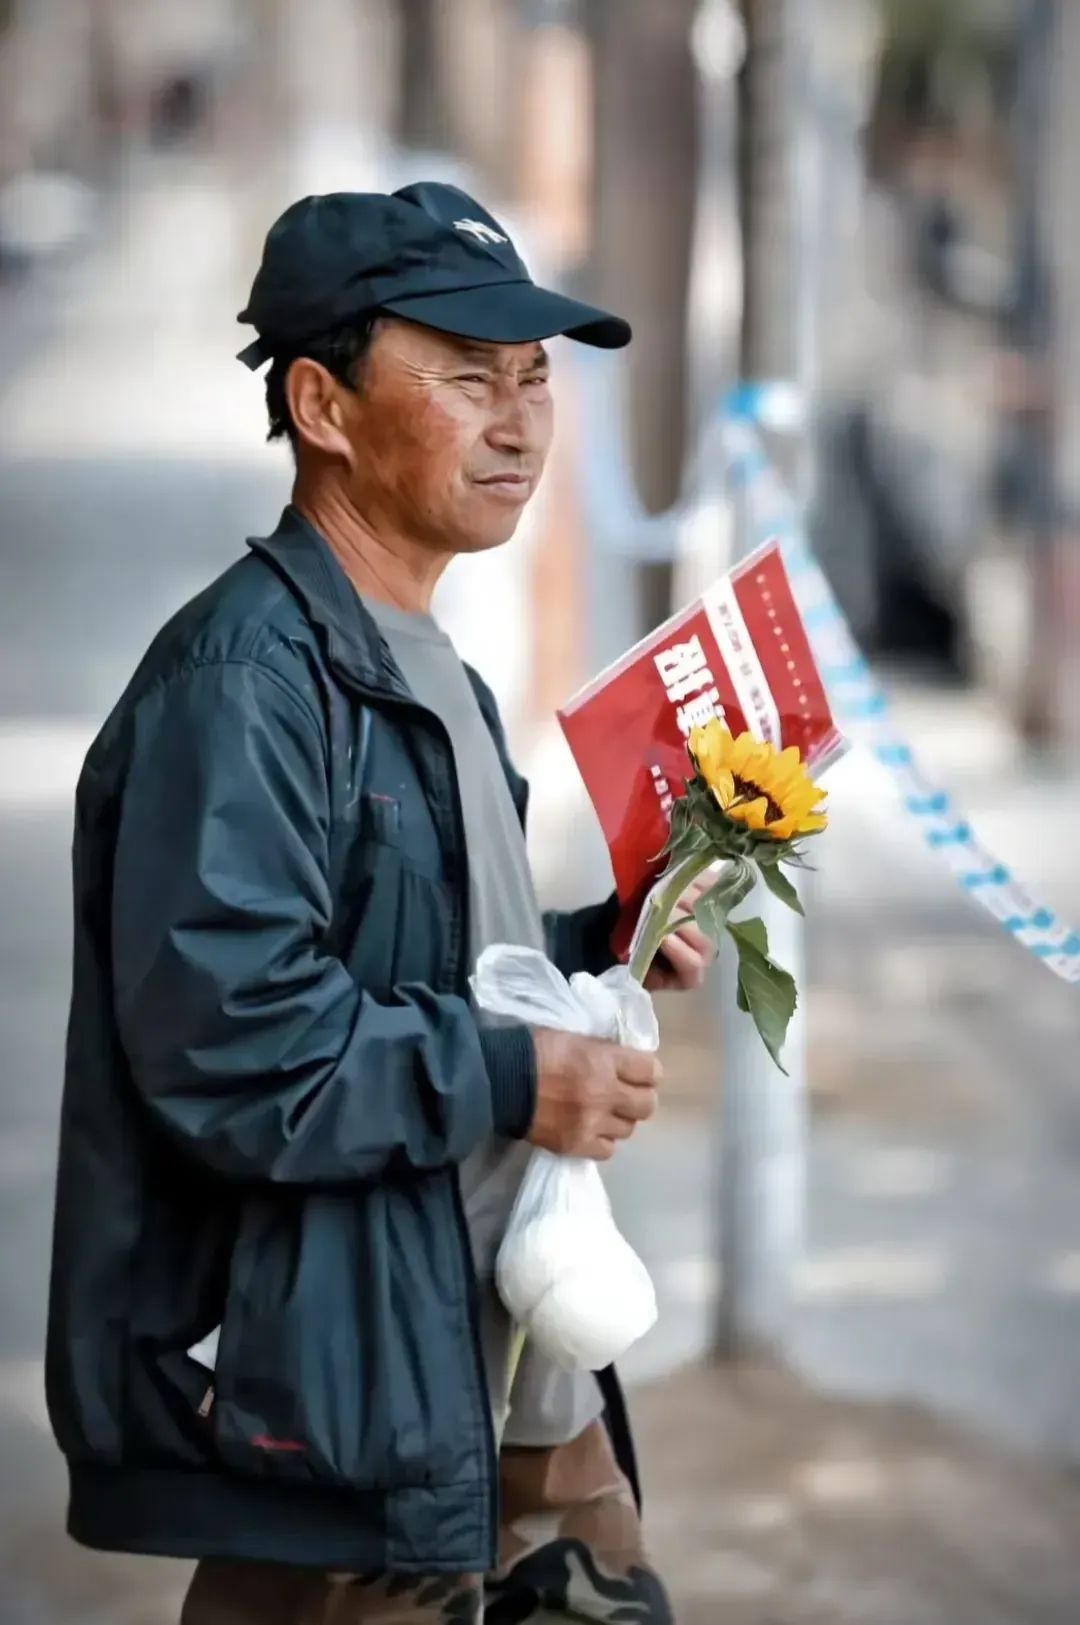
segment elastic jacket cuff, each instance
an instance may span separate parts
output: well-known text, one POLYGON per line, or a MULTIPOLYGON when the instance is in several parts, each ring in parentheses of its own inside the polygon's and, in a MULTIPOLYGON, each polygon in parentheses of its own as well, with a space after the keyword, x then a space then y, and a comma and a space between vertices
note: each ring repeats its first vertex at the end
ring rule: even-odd
POLYGON ((535 1112, 537 1087, 535 1049, 531 1030, 523 1025, 481 1028, 480 1042, 490 1081, 494 1133, 507 1138, 522 1139, 527 1135, 535 1112))

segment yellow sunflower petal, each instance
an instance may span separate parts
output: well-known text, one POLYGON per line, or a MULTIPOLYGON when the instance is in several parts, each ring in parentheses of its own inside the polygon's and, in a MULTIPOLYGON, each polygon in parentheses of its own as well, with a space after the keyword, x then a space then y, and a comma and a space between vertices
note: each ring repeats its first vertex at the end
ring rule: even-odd
POLYGON ((693 729, 690 738, 690 750, 699 771, 711 788, 719 777, 727 771, 732 743, 730 733, 715 717, 707 725, 693 729))
POLYGON ((776 797, 787 796, 800 792, 805 788, 812 788, 806 779, 804 770, 800 764, 793 769, 777 774, 773 782, 773 792, 776 797))
POLYGON ((796 782, 790 793, 808 801, 813 805, 826 798, 827 792, 807 777, 803 777, 796 782))
POLYGON ((734 777, 728 770, 722 770, 709 779, 709 787, 721 809, 727 809, 733 800, 735 795, 734 777))
POLYGON ((777 801, 780 792, 798 783, 804 772, 797 747, 789 747, 778 754, 771 745, 761 745, 755 761, 756 783, 777 801))
POLYGON ((798 815, 811 811, 816 807, 818 799, 811 791, 798 789, 779 794, 775 798, 785 813, 790 813, 798 815))
POLYGON ((719 727, 710 742, 708 757, 711 772, 715 774, 731 771, 732 741, 730 733, 724 728, 719 727))
POLYGON ((757 830, 763 830, 766 825, 768 802, 766 797, 762 796, 752 801, 737 802, 728 809, 729 815, 736 818, 750 829, 757 830))
POLYGON ((754 756, 760 742, 748 731, 744 731, 733 742, 730 759, 728 764, 732 772, 738 776, 747 776, 747 766, 754 756))

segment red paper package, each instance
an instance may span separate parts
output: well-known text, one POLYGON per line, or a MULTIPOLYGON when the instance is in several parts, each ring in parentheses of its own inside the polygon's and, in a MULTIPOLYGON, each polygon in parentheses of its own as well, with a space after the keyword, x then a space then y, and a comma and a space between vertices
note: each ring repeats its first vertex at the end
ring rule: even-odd
POLYGON ((847 748, 836 726, 790 586, 778 543, 769 541, 597 677, 559 712, 559 719, 603 829, 623 910, 612 946, 624 957, 646 892, 661 870, 673 798, 684 793, 689 769, 686 746, 691 729, 717 716, 735 736, 746 730, 783 748, 795 744, 812 771, 819 774, 847 748))

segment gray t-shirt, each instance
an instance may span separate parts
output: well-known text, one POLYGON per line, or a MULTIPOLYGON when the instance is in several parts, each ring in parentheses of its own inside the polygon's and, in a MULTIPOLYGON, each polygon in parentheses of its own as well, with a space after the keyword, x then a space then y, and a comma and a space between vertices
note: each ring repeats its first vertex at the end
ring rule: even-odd
MULTIPOLYGON (((470 881, 470 957, 473 964, 486 946, 502 942, 544 949, 544 935, 523 834, 502 766, 467 673, 450 639, 432 618, 367 598, 363 599, 416 699, 440 718, 448 732, 454 756, 464 824, 470 881)), ((512 1326, 493 1285, 494 1260, 532 1148, 525 1143, 494 1137, 471 1153, 460 1168, 461 1187, 481 1296, 481 1333, 492 1407, 497 1418, 504 1414, 512 1326)), ((517 1372, 505 1439, 519 1445, 549 1445, 571 1441, 601 1413, 602 1405, 595 1380, 587 1373, 566 1373, 527 1348, 517 1372)))

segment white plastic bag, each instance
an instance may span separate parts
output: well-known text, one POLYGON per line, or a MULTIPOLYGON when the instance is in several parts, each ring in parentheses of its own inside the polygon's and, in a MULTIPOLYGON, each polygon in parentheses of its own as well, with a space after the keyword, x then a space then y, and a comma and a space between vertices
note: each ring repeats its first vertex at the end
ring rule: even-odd
MULTIPOLYGON (((644 1265, 617 1229, 597 1165, 591 1160, 563 1157, 538 1149, 531 1157, 496 1259, 496 1286, 507 1311, 536 1347, 560 1366, 597 1371, 617 1359, 654 1324, 657 1314, 655 1291, 644 1265)), ((621 965, 596 978, 582 972, 569 982, 541 952, 498 944, 481 954, 472 983, 477 1003, 486 1010, 529 1023, 615 1041, 650 1052, 658 1047, 659 1033, 651 998, 621 965)))

